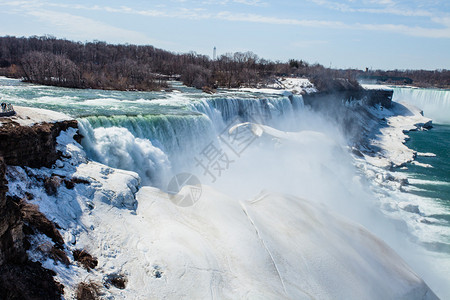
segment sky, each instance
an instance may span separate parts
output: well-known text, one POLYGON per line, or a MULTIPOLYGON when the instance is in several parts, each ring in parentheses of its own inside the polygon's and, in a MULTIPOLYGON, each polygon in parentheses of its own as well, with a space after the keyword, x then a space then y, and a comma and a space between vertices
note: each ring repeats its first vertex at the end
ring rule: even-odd
POLYGON ((252 51, 262 58, 278 61, 286 61, 290 59, 302 59, 310 63, 318 63, 335 68, 380 69, 450 69, 450 0, 289 0, 176 0, 154 1, 131 0, 127 1, 41 0, 0 1, 0 36, 38 36, 47 35, 83 42, 97 40, 110 43, 150 45, 174 52, 181 53, 193 51, 213 57, 213 48, 217 47, 217 55, 239 51, 252 51))

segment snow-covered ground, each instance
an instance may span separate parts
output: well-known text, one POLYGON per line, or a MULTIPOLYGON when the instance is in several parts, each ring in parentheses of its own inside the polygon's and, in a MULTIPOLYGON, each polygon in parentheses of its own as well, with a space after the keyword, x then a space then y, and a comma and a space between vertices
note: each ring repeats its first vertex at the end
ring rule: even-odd
POLYGON ((284 94, 289 93, 296 94, 313 93, 318 91, 312 83, 311 83, 309 79, 305 78, 283 77, 277 79, 274 83, 270 84, 263 88, 240 88, 239 91, 252 92, 274 94, 284 94))
POLYGON ((406 103, 396 103, 394 101, 391 109, 385 109, 378 107, 370 109, 370 112, 380 120, 385 121, 385 124, 381 126, 378 133, 372 137, 371 146, 381 149, 377 151, 375 156, 365 155, 365 160, 371 164, 376 166, 385 168, 393 166, 396 167, 412 161, 417 153, 410 149, 404 144, 408 137, 406 134, 408 131, 420 129, 421 130, 431 125, 432 120, 423 116, 421 110, 414 106, 406 103))
POLYGON ((392 88, 388 86, 384 85, 376 84, 360 84, 364 89, 371 90, 392 90, 392 88))
MULTIPOLYGON (((73 140, 75 129, 70 128, 58 137, 58 149, 64 156, 50 169, 45 168, 37 169, 8 167, 9 194, 26 197, 25 191, 34 195, 32 200, 48 218, 58 224, 64 237, 66 250, 83 249, 98 258, 99 266, 89 272, 75 263, 70 252, 71 265, 67 266, 52 260, 41 245, 53 242, 43 235, 37 235, 29 253, 32 258, 43 262, 44 266, 55 271, 59 281, 65 285, 65 298, 72 299, 77 283, 93 281, 103 284, 108 276, 119 275, 127 278, 126 289, 102 288, 106 299, 204 298, 311 299, 435 299, 434 294, 394 251, 364 228, 341 217, 325 206, 290 195, 267 192, 246 200, 239 200, 224 194, 208 186, 204 186, 201 200, 189 207, 176 206, 166 193, 151 187, 141 187, 137 173, 115 169, 87 160, 83 148, 73 140), (43 178, 54 176, 78 182, 72 190, 61 183, 55 196, 44 193, 43 178)), ((283 138, 292 136, 265 127, 265 133, 283 138)))
POLYGON ((49 110, 36 108, 32 108, 20 106, 14 106, 14 110, 16 113, 16 115, 9 117, 0 118, 0 127, 4 123, 12 121, 17 123, 22 126, 32 126, 32 125, 45 122, 50 123, 67 120, 72 120, 73 118, 65 114, 49 110))

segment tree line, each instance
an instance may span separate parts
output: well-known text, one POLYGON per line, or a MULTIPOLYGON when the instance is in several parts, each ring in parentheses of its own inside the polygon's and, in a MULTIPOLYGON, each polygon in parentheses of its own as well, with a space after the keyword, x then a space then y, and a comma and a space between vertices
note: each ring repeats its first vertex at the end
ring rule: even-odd
MULTIPOLYGON (((232 88, 245 86, 254 87, 270 83, 276 76, 295 76, 309 78, 322 90, 341 88, 343 86, 336 83, 336 78, 343 78, 357 87, 356 79, 363 71, 353 69, 343 70, 327 68, 317 63, 311 64, 301 60, 292 60, 285 62, 266 60, 251 52, 226 53, 213 60, 208 56, 195 53, 174 53, 147 45, 115 45, 97 41, 83 43, 47 36, 18 37, 6 36, 0 38, 0 75, 18 78, 34 83, 64 87, 127 90, 159 90, 167 88, 167 80, 173 78, 179 79, 188 86, 212 89, 220 87, 232 88)), ((416 81, 431 85, 450 85, 449 77, 450 71, 442 70, 440 71, 395 71, 395 74, 409 75, 416 81)))

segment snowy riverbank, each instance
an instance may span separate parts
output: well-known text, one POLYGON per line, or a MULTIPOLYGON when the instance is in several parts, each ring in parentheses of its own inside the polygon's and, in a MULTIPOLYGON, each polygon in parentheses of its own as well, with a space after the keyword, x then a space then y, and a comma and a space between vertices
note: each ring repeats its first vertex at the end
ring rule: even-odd
POLYGON ((70 298, 79 282, 96 282, 101 284, 107 281, 108 276, 121 275, 128 281, 124 290, 111 286, 102 290, 107 298, 158 298, 163 296, 171 298, 196 297, 204 298, 279 297, 302 299, 317 298, 359 298, 434 299, 433 294, 419 277, 384 243, 361 227, 334 214, 324 207, 289 195, 263 193, 253 199, 238 201, 205 186, 203 200, 191 207, 185 208, 174 205, 165 193, 155 188, 144 187, 138 192, 139 183, 137 174, 110 168, 100 164, 86 161, 84 151, 71 138, 76 131, 70 129, 58 138, 58 149, 67 157, 58 161, 53 169, 31 169, 15 167, 8 167, 9 194, 25 197, 25 191, 34 195, 32 200, 49 219, 58 224, 65 241, 66 250, 83 249, 98 258, 99 266, 88 272, 74 262, 70 254, 70 266, 52 260, 42 245, 53 243, 42 234, 36 236, 29 255, 57 273, 57 280, 65 285, 65 297, 70 298), (35 177, 56 176, 81 180, 90 184, 76 184, 72 190, 60 185, 55 196, 48 196, 35 177))
POLYGON ((423 299, 432 296, 422 279, 441 297, 448 295, 444 258, 436 260, 412 241, 418 228, 427 228, 420 221, 429 217, 412 212, 415 206, 406 206, 401 190, 407 188, 406 181, 392 171, 412 154, 401 146, 405 138, 403 131, 423 122, 416 111, 396 104, 389 109, 379 106, 369 108, 361 101, 349 101, 341 108, 355 117, 350 124, 346 118, 334 120, 304 105, 303 97, 281 89, 276 93, 222 91, 211 96, 191 89, 178 93, 147 93, 65 90, 21 84, 10 88, 4 97, 15 103, 29 103, 41 107, 49 106, 76 115, 84 137, 83 148, 71 139, 75 132, 70 128, 58 138, 58 150, 64 154, 51 168, 8 167, 9 194, 29 199, 61 228, 68 265, 57 260, 50 251, 53 242, 40 233, 33 240, 30 256, 56 272, 58 280, 66 286, 66 298, 71 298, 80 282, 97 282, 104 298, 163 297, 220 297, 329 298, 358 296, 375 299, 392 296, 423 299), (168 187, 166 179, 181 171, 196 173, 202 184, 201 198, 191 206, 180 208, 164 190, 168 187), (244 122, 251 122, 256 135, 242 145, 228 143, 244 122), (363 129, 364 148, 352 148, 355 158, 349 154, 349 142, 343 132, 363 129), (76 249, 98 258, 98 265, 88 272, 75 259, 76 249), (214 154, 221 154, 213 169, 194 168, 214 154), (126 286, 112 284, 113 278, 120 281, 126 286), (53 184, 51 190, 45 183, 48 177, 53 184), (107 166, 91 160, 103 161, 107 166))

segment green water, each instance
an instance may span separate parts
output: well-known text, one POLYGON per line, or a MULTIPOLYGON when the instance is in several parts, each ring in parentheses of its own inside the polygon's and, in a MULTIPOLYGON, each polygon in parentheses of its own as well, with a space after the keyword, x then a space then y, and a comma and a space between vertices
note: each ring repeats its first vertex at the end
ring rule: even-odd
MULTIPOLYGON (((171 88, 166 91, 158 92, 114 91, 87 89, 78 89, 54 87, 24 83, 16 79, 0 77, 0 100, 15 105, 48 109, 65 113, 73 117, 78 118, 89 116, 102 116, 125 115, 129 116, 161 114, 168 115, 189 114, 193 113, 191 104, 207 99, 212 99, 234 97, 241 99, 252 99, 259 98, 259 93, 232 92, 223 90, 213 95, 206 94, 196 89, 184 86, 179 82, 170 82, 171 88)), ((278 96, 268 95, 262 97, 268 97, 281 98, 278 96)))
POLYGON ((408 170, 402 170, 411 178, 410 183, 417 188, 409 192, 419 196, 431 198, 439 204, 448 208, 446 213, 429 216, 439 219, 444 220, 450 223, 450 125, 434 124, 433 129, 426 131, 416 131, 408 133, 410 137, 406 144, 410 148, 420 153, 433 153, 437 156, 431 157, 421 156, 417 156, 416 161, 420 163, 429 165, 433 167, 427 167, 411 164, 407 165, 408 170))

